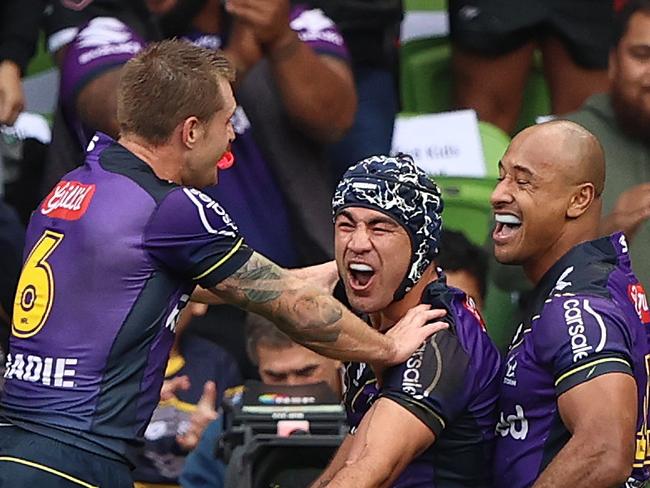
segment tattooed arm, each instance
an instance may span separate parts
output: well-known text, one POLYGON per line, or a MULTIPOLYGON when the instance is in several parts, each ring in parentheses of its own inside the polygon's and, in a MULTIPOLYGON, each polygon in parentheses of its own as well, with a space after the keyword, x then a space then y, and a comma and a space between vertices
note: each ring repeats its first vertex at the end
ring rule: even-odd
POLYGON ((278 266, 258 253, 253 253, 250 259, 235 273, 210 290, 224 301, 262 315, 275 322, 279 328, 297 342, 321 354, 341 360, 395 364, 405 361, 416 348, 430 335, 447 325, 441 322, 427 324, 442 316, 443 312, 429 310, 429 306, 419 306, 409 311, 401 321, 392 328, 390 334, 384 335, 377 332, 348 310, 320 286, 315 286, 299 276, 278 266))
MULTIPOLYGON (((331 295, 339 279, 338 272, 335 261, 329 261, 324 263, 307 267, 284 270, 296 278, 309 281, 313 285, 319 287, 331 295)), ((212 305, 218 305, 226 303, 220 296, 207 289, 197 286, 192 295, 192 301, 212 305)))

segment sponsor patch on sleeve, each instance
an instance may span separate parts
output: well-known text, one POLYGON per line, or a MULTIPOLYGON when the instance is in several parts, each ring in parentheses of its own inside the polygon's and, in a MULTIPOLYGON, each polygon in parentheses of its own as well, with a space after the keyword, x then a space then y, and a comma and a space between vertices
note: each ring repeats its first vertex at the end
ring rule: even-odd
POLYGON ((647 296, 641 282, 636 284, 629 284, 627 290, 628 296, 634 305, 637 314, 643 324, 650 324, 650 311, 648 305, 647 296))

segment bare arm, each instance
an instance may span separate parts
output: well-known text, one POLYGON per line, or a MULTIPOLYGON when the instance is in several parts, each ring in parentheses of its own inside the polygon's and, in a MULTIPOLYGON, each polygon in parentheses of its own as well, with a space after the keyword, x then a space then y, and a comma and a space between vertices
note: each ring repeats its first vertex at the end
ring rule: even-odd
POLYGON ((301 41, 289 25, 290 4, 288 0, 230 0, 227 4, 228 12, 242 22, 252 26, 263 50, 271 63, 274 75, 287 112, 297 125, 305 130, 307 134, 323 142, 331 142, 339 139, 352 124, 356 110, 356 93, 352 73, 348 65, 344 61, 328 56, 319 56, 308 45, 301 41))
POLYGON ((348 457, 354 441, 354 436, 347 435, 337 450, 334 456, 325 470, 321 474, 312 484, 310 488, 320 488, 326 486, 331 480, 337 472, 343 468, 348 457))
POLYGON ((250 259, 239 270, 210 290, 226 302, 267 317, 295 341, 321 354, 340 360, 396 364, 404 361, 433 333, 446 327, 444 322, 427 323, 444 315, 444 311, 429 310, 429 306, 421 305, 412 309, 385 335, 378 333, 349 311, 325 290, 299 278, 257 253, 253 253, 250 259))
POLYGON ((387 398, 379 398, 365 415, 356 433, 352 438, 352 442, 345 465, 326 483, 318 486, 363 488, 366 487, 389 487, 412 460, 429 447, 435 440, 435 435, 423 422, 397 403, 387 398))
POLYGON ((533 488, 594 488, 619 487, 625 482, 631 473, 634 456, 635 427, 637 414, 637 392, 634 378, 624 373, 609 373, 572 388, 560 396, 558 400, 559 411, 563 422, 571 434, 571 438, 539 477, 533 488))
POLYGON ((119 134, 119 126, 117 120, 117 87, 119 83, 121 72, 121 67, 118 67, 101 74, 82 88, 77 98, 76 105, 78 114, 83 123, 92 128, 103 132, 116 139, 119 134))
POLYGON ((650 183, 644 183, 632 187, 623 192, 618 198, 614 207, 610 213, 601 220, 599 231, 600 235, 607 235, 617 231, 623 231, 630 242, 633 240, 641 224, 642 224, 650 218, 650 183))
POLYGON ((0 61, 0 124, 13 125, 19 115, 23 109, 25 103, 24 94, 21 81, 20 67, 12 60, 7 59, 0 61))

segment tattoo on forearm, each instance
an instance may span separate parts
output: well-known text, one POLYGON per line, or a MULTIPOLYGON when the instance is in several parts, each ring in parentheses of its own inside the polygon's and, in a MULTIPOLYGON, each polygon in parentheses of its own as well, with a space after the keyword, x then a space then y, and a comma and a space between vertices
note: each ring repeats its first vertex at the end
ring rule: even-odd
POLYGON ((228 293, 243 309, 253 305, 271 304, 263 314, 270 313, 276 323, 296 340, 300 342, 332 343, 337 341, 341 331, 339 321, 343 315, 343 306, 331 296, 320 292, 316 287, 313 293, 305 293, 302 289, 304 282, 292 279, 289 273, 260 255, 254 254, 244 266, 217 286, 219 290, 228 293), (295 288, 298 282, 300 289, 295 288))
POLYGON ((229 290, 243 293, 246 300, 255 303, 265 303, 277 299, 282 293, 282 289, 281 276, 276 265, 270 264, 263 264, 259 258, 253 257, 239 270, 232 275, 221 287, 229 290))
POLYGON ((337 323, 341 318, 343 314, 342 306, 331 297, 320 295, 299 298, 293 305, 293 310, 301 322, 302 326, 302 333, 307 340, 310 335, 317 335, 320 341, 329 342, 334 342, 338 339, 340 332, 340 327, 337 323))

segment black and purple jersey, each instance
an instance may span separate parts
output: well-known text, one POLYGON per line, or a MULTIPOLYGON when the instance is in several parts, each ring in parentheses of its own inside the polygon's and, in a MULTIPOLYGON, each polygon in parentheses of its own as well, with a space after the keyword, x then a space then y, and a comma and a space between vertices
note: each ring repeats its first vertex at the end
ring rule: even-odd
POLYGON ((450 324, 449 328, 433 335, 405 362, 386 371, 383 385, 379 389, 373 370, 364 363, 349 363, 346 368, 344 401, 352 435, 376 399, 383 397, 391 399, 420 419, 436 436, 435 442, 408 465, 393 485, 400 488, 457 488, 466 487, 485 488, 492 487, 492 464, 501 360, 499 353, 487 334, 483 322, 474 305, 473 300, 458 289, 447 287, 442 278, 427 286, 421 302, 447 310, 446 321, 450 324))
POLYGON ((646 451, 648 426, 647 363, 650 314, 644 290, 631 270, 625 237, 620 233, 576 246, 559 260, 545 275, 535 289, 524 321, 519 327, 508 352, 500 389, 499 414, 495 460, 495 485, 511 488, 529 488, 571 437, 559 416, 557 398, 573 387, 607 373, 618 372, 632 375, 637 382, 639 409, 634 470, 628 486, 639 486, 648 478, 650 459, 646 451))
POLYGON ((210 288, 238 270, 253 253, 243 242, 233 222, 220 204, 200 191, 158 179, 147 164, 107 136, 97 135, 91 142, 85 164, 64 177, 34 212, 27 231, 25 259, 15 298, 11 340, 0 414, 16 425, 113 458, 130 458, 129 448, 141 437, 157 404, 169 351, 173 343, 176 320, 197 283, 210 288))

